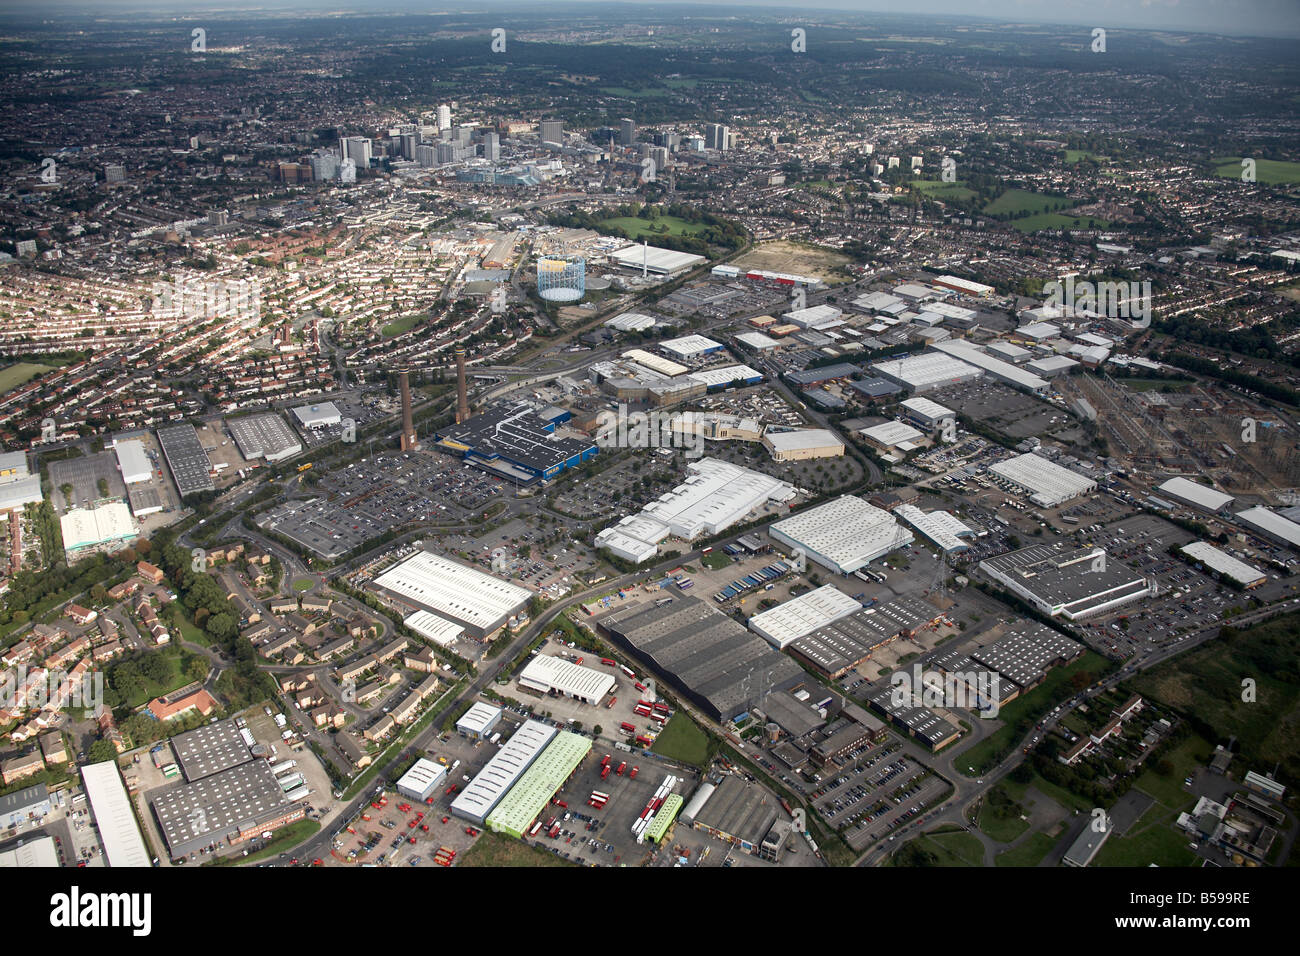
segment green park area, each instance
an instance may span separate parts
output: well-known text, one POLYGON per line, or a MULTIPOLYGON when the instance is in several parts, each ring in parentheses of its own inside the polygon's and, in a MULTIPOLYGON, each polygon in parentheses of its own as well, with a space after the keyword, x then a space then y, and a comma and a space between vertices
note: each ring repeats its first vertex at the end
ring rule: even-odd
POLYGON ((980 867, 983 861, 983 845, 978 838, 962 830, 950 827, 942 827, 907 842, 889 858, 889 866, 980 867))
MULTIPOLYGON (((1300 163, 1255 158, 1255 174, 1256 182, 1270 184, 1300 183, 1300 163)), ((1213 158, 1215 176, 1240 180, 1243 171, 1242 157, 1213 158)))
POLYGON ((418 314, 403 317, 383 326, 381 332, 383 336, 391 338, 408 332, 427 317, 423 314, 418 314))
POLYGON ((669 235, 673 236, 694 235, 702 230, 704 226, 673 216, 659 216, 652 219, 646 219, 638 217, 613 217, 601 220, 600 226, 620 229, 631 238, 638 239, 644 237, 648 240, 658 235, 669 235))
POLYGON ((975 196, 975 192, 967 187, 961 181, 951 182, 946 182, 939 180, 914 180, 910 185, 915 189, 929 198, 941 201, 953 201, 970 199, 975 196))
POLYGON ((3 395, 37 377, 53 370, 53 367, 35 363, 19 362, 0 368, 0 395, 3 395))

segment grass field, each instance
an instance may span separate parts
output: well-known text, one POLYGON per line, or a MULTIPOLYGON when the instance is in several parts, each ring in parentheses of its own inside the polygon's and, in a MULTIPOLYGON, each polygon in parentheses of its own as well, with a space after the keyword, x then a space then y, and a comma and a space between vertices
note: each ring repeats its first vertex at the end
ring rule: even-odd
POLYGON ((985 205, 982 211, 989 215, 1013 214, 1023 212, 1037 214, 1051 212, 1071 205, 1072 201, 1065 197, 1055 197, 1018 189, 1011 189, 1004 192, 991 202, 985 205))
POLYGON ((617 217, 601 220, 600 225, 610 228, 618 228, 634 239, 641 238, 653 239, 657 235, 670 235, 674 236, 693 235, 701 231, 702 226, 673 216, 660 216, 652 220, 635 217, 617 217))
POLYGON ((314 582, 309 578, 297 578, 293 581, 292 586, 295 591, 302 592, 310 590, 314 582))
POLYGON ((1164 379, 1123 378, 1125 379, 1116 379, 1125 387, 1134 391, 1147 391, 1160 389, 1167 385, 1175 391, 1182 391, 1192 384, 1192 380, 1182 381, 1172 381, 1164 379))
POLYGON ((1195 861, 1195 855, 1188 847, 1189 837, 1172 826, 1177 813, 1157 805, 1149 809, 1125 836, 1111 835, 1091 865, 1096 866, 1146 867, 1153 863, 1161 867, 1187 867, 1195 861))
POLYGON ((954 766, 958 771, 973 777, 984 773, 1008 755, 1023 731, 1017 731, 1016 724, 1022 717, 1038 717, 1057 699, 1067 695, 1068 683, 1075 674, 1086 672, 1095 679, 1107 670, 1105 659, 1090 651, 1069 666, 1052 670, 1038 687, 1001 708, 998 717, 1005 724, 994 733, 974 745, 970 750, 955 757, 954 766))
POLYGON ((659 734, 651 748, 654 753, 695 766, 703 766, 708 756, 708 738, 704 733, 685 712, 679 710, 670 718, 663 731, 659 734))
POLYGON ((19 362, 0 368, 0 395, 3 395, 37 377, 53 370, 54 367, 35 363, 19 362))
POLYGON ((999 791, 1012 802, 1016 802, 1009 790, 1000 783, 986 797, 981 807, 978 823, 979 829, 991 838, 1001 843, 1011 843, 1029 828, 1029 823, 1021 819, 1018 811, 1012 816, 1002 816, 997 814, 991 797, 994 791, 999 791))
POLYGON ((701 557, 701 564, 706 568, 712 570, 717 570, 726 566, 732 563, 732 559, 723 552, 715 551, 701 557))
POLYGON ((1169 759, 1174 766, 1170 775, 1162 776, 1149 766, 1135 782, 1137 788, 1153 797, 1161 804, 1170 809, 1182 809, 1190 807, 1193 802, 1192 796, 1182 785, 1184 780, 1196 768, 1207 764, 1213 752, 1213 746, 1201 737, 1193 736, 1180 742, 1160 759, 1169 759))
POLYGON ((1098 161, 1103 161, 1109 159, 1109 157, 1082 150, 1073 150, 1067 149, 1065 152, 1065 162, 1069 164, 1073 164, 1085 159, 1090 159, 1098 161))
MULTIPOLYGON (((1222 737, 1235 736, 1246 759, 1271 767, 1280 763, 1283 776, 1300 772, 1300 686, 1295 675, 1300 672, 1300 615, 1289 614, 1239 632, 1225 628, 1228 634, 1158 665, 1130 682, 1134 691, 1175 709, 1194 714, 1222 737), (1255 681, 1255 702, 1244 706, 1242 681, 1245 676, 1255 681)), ((1182 776, 1177 774, 1175 783, 1181 783, 1182 776)))
POLYGON ((1042 213, 1015 220, 1012 220, 1010 224, 1019 231, 1027 233, 1047 229, 1097 229, 1106 228, 1110 225, 1107 220, 1091 217, 1075 217, 1059 213, 1042 213))
MULTIPOLYGON (((982 865, 983 855, 983 846, 977 838, 963 831, 954 831, 928 833, 916 838, 913 842, 917 848, 923 849, 934 856, 936 867, 977 867, 982 865)), ((890 865, 900 865, 891 857, 890 865)))
POLYGON ((1032 867, 1038 865, 1054 846, 1056 840, 1039 831, 1033 834, 1016 847, 998 854, 994 861, 996 866, 1015 867, 1032 867))
POLYGON ((389 338, 397 336, 409 331, 424 320, 425 316, 421 314, 417 315, 407 316, 399 319, 382 327, 381 332, 382 335, 389 338))
POLYGON ((946 200, 965 200, 975 196, 975 192, 965 186, 960 181, 948 183, 943 181, 929 180, 914 180, 910 185, 915 189, 930 198, 941 201, 946 200))
POLYGON ((573 865, 561 857, 508 837, 484 830, 471 848, 461 855, 457 864, 461 867, 563 867, 573 865))
MULTIPOLYGON (((1300 163, 1256 158, 1256 182, 1271 184, 1288 183, 1300 183, 1300 163)), ((1240 180, 1243 169, 1241 163, 1242 157, 1213 158, 1216 176, 1240 180)))

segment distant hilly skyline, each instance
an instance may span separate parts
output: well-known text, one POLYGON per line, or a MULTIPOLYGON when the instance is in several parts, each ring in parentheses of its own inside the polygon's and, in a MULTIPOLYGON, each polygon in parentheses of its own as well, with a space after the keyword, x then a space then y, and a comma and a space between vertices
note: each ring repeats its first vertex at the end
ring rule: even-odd
POLYGON ((560 3, 479 0, 423 2, 419 0, 218 0, 56 0, 19 0, 0 4, 0 21, 61 18, 84 15, 111 16, 131 11, 188 18, 208 12, 225 16, 254 15, 260 12, 348 13, 371 14, 394 13, 508 13, 515 11, 541 17, 554 16, 570 5, 640 7, 659 15, 688 14, 693 7, 702 14, 751 9, 778 16, 785 12, 813 17, 819 10, 922 18, 928 16, 981 18, 1012 23, 1069 24, 1113 30, 1133 29, 1266 37, 1300 37, 1300 3, 1295 0, 817 0, 807 5, 792 4, 785 0, 565 0, 560 3))

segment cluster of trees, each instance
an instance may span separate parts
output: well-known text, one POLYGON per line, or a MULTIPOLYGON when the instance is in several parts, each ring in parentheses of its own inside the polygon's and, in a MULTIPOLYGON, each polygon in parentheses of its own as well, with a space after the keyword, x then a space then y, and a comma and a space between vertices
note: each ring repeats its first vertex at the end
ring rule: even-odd
POLYGON ((1164 360, 1183 369, 1216 379, 1245 390, 1254 392, 1264 397, 1295 407, 1300 407, 1300 393, 1291 388, 1236 369, 1226 368, 1215 362, 1185 353, 1175 352, 1164 356, 1164 360))
MULTIPOLYGON (((163 652, 137 651, 110 664, 105 671, 104 703, 111 708, 138 706, 169 683, 172 677, 172 668, 163 652)), ((202 657, 182 651, 180 664, 182 672, 188 681, 202 681, 208 673, 208 664, 202 657)))

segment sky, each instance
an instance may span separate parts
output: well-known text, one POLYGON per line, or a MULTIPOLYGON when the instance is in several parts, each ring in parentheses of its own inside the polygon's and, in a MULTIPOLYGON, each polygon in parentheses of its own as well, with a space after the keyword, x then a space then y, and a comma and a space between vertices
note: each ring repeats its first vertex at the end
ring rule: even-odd
MULTIPOLYGON (((651 7, 689 12, 690 8, 761 8, 778 16, 782 8, 807 15, 814 10, 851 10, 866 14, 966 16, 1013 22, 1062 23, 1109 29, 1133 29, 1273 37, 1300 38, 1300 0, 809 0, 803 4, 784 0, 652 0, 651 7)), ((529 2, 489 0, 239 0, 92 0, 0 0, 0 23, 7 12, 46 16, 88 9, 102 11, 146 10, 155 14, 172 12, 183 15, 209 10, 229 13, 286 10, 353 12, 489 12, 495 8, 535 7, 546 13, 567 2, 598 3, 603 7, 640 5, 640 0, 533 0, 529 2)))

